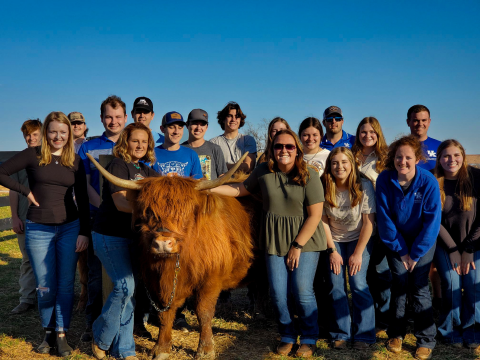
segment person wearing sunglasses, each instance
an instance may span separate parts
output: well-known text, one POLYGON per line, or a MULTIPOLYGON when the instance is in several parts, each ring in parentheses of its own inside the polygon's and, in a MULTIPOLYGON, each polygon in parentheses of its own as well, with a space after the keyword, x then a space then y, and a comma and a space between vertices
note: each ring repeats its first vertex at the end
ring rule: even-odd
POLYGON ((86 136, 88 132, 88 128, 87 128, 85 119, 82 113, 78 112, 71 112, 67 116, 71 124, 74 143, 74 150, 77 155, 82 144, 87 141, 86 136))
POLYGON ((248 178, 242 183, 225 185, 212 189, 211 192, 236 197, 257 193, 261 193, 263 204, 262 229, 258 247, 265 252, 271 299, 276 313, 281 339, 276 351, 280 355, 288 355, 300 335, 300 346, 296 351, 296 356, 310 357, 316 350, 315 344, 318 337, 318 310, 313 285, 320 252, 326 249, 326 235, 321 218, 323 210, 324 196, 323 188, 317 172, 305 163, 301 144, 297 136, 292 130, 284 129, 277 132, 267 153, 267 161, 256 167, 248 178), (294 326, 294 315, 298 315, 298 326, 294 326))
POLYGON ((355 142, 355 136, 347 133, 342 129, 344 121, 342 111, 339 107, 335 106, 330 106, 324 111, 323 116, 323 124, 326 129, 326 133, 323 137, 319 147, 331 151, 335 148, 340 147, 345 147, 351 149, 355 142))

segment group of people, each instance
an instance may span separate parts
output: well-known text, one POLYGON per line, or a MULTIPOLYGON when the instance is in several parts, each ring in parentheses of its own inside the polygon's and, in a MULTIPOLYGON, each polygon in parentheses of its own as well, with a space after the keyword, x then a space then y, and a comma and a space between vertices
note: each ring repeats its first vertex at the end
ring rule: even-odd
MULTIPOLYGON (((387 330, 387 349, 395 353, 401 352, 409 317, 413 318, 417 345, 415 359, 430 359, 437 339, 456 347, 480 348, 480 287, 475 283, 480 270, 477 240, 480 236, 480 220, 476 216, 480 171, 467 165, 464 147, 456 140, 436 141, 427 134, 431 122, 429 109, 422 105, 411 106, 406 115, 411 135, 400 137, 388 147, 379 122, 374 116, 361 119, 354 136, 345 132, 343 112, 338 106, 330 106, 324 111, 322 121, 311 116, 303 120, 296 135, 284 118, 276 117, 269 123, 266 150, 258 159, 255 139, 238 131, 245 123, 246 116, 236 102, 229 102, 216 116, 224 134, 207 141, 208 113, 201 109, 192 109, 186 121, 179 112, 168 112, 162 117, 161 134, 151 130, 150 125, 155 115, 152 101, 144 96, 135 99, 131 113, 134 122, 128 125, 125 103, 118 96, 111 96, 101 103, 100 115, 105 131, 101 136, 86 141, 86 121, 81 113, 50 112, 43 124, 38 120, 27 120, 21 128, 28 148, 0 165, 0 184, 11 189, 12 219, 23 257, 20 281, 20 304, 11 312, 21 313, 32 309, 36 296, 45 337, 37 350, 44 354, 55 348, 62 357, 73 351, 66 339, 73 306, 75 270, 79 252, 88 251, 88 301, 86 309, 86 329, 81 341, 92 341, 93 355, 100 360, 108 353, 115 358, 136 359, 133 333, 147 332, 144 325, 151 310, 142 289, 135 252, 135 229, 131 228, 131 209, 126 190, 105 180, 101 193, 99 172, 86 156, 114 155, 106 170, 121 179, 138 180, 153 176, 184 176, 199 179, 214 179, 226 173, 245 153, 249 153, 239 169, 250 176, 243 183, 224 185, 208 191, 227 196, 261 195, 263 211, 258 245, 264 252, 270 295, 281 339, 276 351, 280 355, 313 356, 321 328, 326 332, 334 349, 345 349, 349 343, 354 349, 363 350, 375 343, 378 330, 387 330), (429 275, 441 304, 438 332, 434 321, 429 284, 429 275), (113 290, 104 305, 102 299, 102 264, 113 283, 113 290), (353 304, 350 310, 347 292, 348 279, 353 304), (185 126, 188 130, 188 140, 180 145, 185 126)), ((185 318, 179 310, 174 324, 179 328, 188 328, 185 318)))

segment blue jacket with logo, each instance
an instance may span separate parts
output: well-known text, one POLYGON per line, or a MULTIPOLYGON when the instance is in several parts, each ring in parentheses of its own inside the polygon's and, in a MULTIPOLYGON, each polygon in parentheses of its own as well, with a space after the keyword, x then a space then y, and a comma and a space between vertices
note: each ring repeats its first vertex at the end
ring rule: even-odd
POLYGON ((398 180, 398 171, 384 171, 378 176, 376 184, 377 214, 377 221, 380 237, 387 247, 401 256, 408 254, 413 261, 417 261, 426 254, 435 243, 439 233, 442 213, 439 185, 437 179, 428 171, 421 168, 417 164, 415 177, 405 196, 398 180))

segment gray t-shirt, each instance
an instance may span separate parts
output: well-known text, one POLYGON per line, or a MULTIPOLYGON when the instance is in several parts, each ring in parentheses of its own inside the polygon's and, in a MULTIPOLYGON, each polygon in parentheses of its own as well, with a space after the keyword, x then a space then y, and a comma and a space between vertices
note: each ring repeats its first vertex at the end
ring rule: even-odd
POLYGON ((337 242, 348 242, 358 240, 363 224, 362 214, 367 214, 376 213, 376 203, 375 194, 372 183, 366 179, 361 179, 362 184, 363 194, 361 201, 352 209, 348 190, 340 192, 337 191, 336 199, 338 207, 333 208, 326 201, 324 204, 324 214, 329 218, 329 225, 332 235, 333 240, 337 242))
POLYGON ((257 150, 255 139, 251 136, 247 135, 239 134, 233 139, 228 139, 223 135, 218 136, 210 140, 211 143, 218 145, 221 149, 225 158, 226 164, 234 164, 239 161, 243 154, 248 151, 250 155, 251 154, 256 154, 257 150))
MULTIPOLYGON (((26 221, 26 218, 29 206, 28 199, 23 195, 17 192, 18 196, 18 205, 17 214, 20 219, 24 222, 26 221)), ((29 188, 27 173, 25 169, 23 169, 18 172, 11 175, 10 177, 22 185, 23 185, 28 188, 29 188)))
POLYGON ((188 144, 188 140, 181 145, 190 148, 196 152, 200 160, 201 167, 203 175, 207 180, 212 180, 217 178, 228 171, 224 158, 222 150, 219 146, 207 141, 202 145, 198 147, 193 147, 188 144))

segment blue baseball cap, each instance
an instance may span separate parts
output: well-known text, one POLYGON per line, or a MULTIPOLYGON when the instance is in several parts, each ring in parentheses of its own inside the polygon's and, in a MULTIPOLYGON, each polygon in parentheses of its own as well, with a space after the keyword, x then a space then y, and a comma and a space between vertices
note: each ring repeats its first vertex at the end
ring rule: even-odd
POLYGON ((180 123, 184 126, 185 126, 185 122, 182 116, 179 112, 173 111, 165 114, 162 119, 162 126, 170 125, 171 124, 176 123, 180 123))

